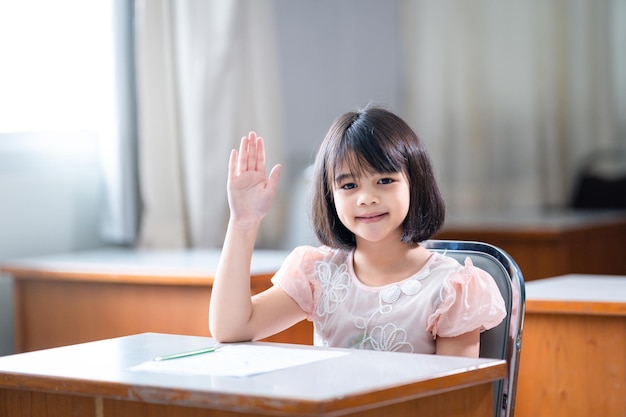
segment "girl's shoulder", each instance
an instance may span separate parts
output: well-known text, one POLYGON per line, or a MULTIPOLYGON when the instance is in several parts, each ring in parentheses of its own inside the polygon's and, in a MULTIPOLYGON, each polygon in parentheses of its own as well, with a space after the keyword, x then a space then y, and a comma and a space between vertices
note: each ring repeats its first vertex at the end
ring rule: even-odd
POLYGON ((469 256, 462 261, 438 252, 433 252, 431 257, 427 265, 429 274, 443 278, 444 285, 449 285, 450 281, 456 282, 461 285, 467 285, 470 283, 478 283, 482 286, 484 282, 493 283, 494 279, 485 271, 475 266, 469 256))
POLYGON ((451 257, 446 255, 439 252, 431 252, 432 255, 427 263, 428 269, 432 272, 438 271, 451 273, 452 272, 456 272, 462 269, 464 267, 457 260, 451 257))
POLYGON ((318 275, 317 271, 326 266, 333 265, 347 269, 351 251, 342 249, 336 249, 325 246, 313 247, 315 246, 298 246, 287 257, 279 270, 274 276, 272 280, 274 283, 278 283, 285 288, 290 283, 294 285, 297 283, 308 286, 309 282, 315 280, 318 275))
POLYGON ((326 262, 338 264, 344 263, 348 261, 353 250, 340 249, 338 248, 331 248, 327 246, 299 246, 294 249, 287 258, 286 263, 298 263, 302 265, 308 265, 312 266, 319 262, 326 262))

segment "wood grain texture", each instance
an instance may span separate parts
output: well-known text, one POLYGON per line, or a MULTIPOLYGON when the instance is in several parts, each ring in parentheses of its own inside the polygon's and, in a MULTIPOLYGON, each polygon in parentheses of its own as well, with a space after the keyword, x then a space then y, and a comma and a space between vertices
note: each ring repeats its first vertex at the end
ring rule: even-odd
MULTIPOLYGON (((68 279, 61 273, 48 274, 40 270, 30 276, 29 270, 17 273, 14 269, 15 352, 23 352, 145 332, 151 332, 210 336, 208 325, 209 302, 211 294, 212 278, 201 279, 180 277, 181 286, 177 280, 165 280, 161 277, 145 276, 140 279, 135 275, 128 276, 120 275, 107 279, 106 274, 88 273, 81 279, 78 272, 68 279)), ((312 344, 313 336, 312 323, 304 322, 265 340, 291 343, 312 344)), ((257 293, 269 287, 271 274, 255 275, 251 282, 251 293, 257 293)))
POLYGON ((444 416, 486 417, 492 415, 492 384, 484 384, 425 397, 346 414, 326 412, 322 410, 303 413, 298 410, 285 410, 281 412, 274 411, 270 414, 262 414, 263 410, 255 411, 239 411, 159 404, 125 400, 103 399, 101 409, 98 413, 98 398, 45 393, 0 389, 0 415, 15 417, 65 417, 69 416, 92 417, 226 417, 269 415, 306 415, 360 417, 395 417, 420 415, 429 416, 444 416))
POLYGON ((169 417, 233 417, 245 415, 279 415, 294 416, 292 415, 364 417, 437 416, 482 417, 491 416, 493 412, 492 391, 492 384, 484 384, 396 403, 391 403, 386 405, 368 409, 364 408, 356 412, 346 412, 325 410, 321 407, 313 407, 307 411, 297 408, 287 408, 279 412, 273 411, 269 414, 262 414, 262 410, 255 412, 238 412, 230 410, 215 410, 192 407, 181 407, 114 400, 106 400, 104 417, 134 417, 138 416, 155 417, 160 417, 165 415, 169 417))
POLYGON ((37 417, 41 416, 50 417, 66 417, 70 416, 91 417, 101 417, 96 414, 95 400, 89 397, 68 395, 60 395, 52 393, 38 392, 23 390, 0 389, 0 416, 13 417, 37 417))
POLYGON ((592 314, 554 313, 535 312, 527 306, 518 383, 516 410, 516 417, 566 417, 609 416, 622 417, 626 415, 626 315, 603 315, 596 312, 592 314))
POLYGON ((585 301, 540 300, 527 300, 526 305, 528 309, 534 313, 578 314, 589 315, 601 315, 605 316, 609 315, 626 316, 626 302, 615 302, 597 301, 593 302, 585 301))
POLYGON ((572 273, 593 274, 609 274, 626 275, 626 217, 617 217, 606 221, 582 222, 566 226, 534 225, 530 222, 527 226, 513 225, 485 225, 478 221, 474 224, 455 225, 445 226, 434 238, 439 239, 470 240, 490 243, 506 251, 518 264, 526 281, 572 273))

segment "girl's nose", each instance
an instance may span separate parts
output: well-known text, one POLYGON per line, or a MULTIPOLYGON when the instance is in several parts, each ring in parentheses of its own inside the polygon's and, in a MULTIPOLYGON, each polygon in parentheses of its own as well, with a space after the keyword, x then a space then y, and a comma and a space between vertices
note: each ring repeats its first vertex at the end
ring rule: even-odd
POLYGON ((359 205, 367 205, 374 204, 378 203, 378 197, 376 193, 372 190, 366 187, 362 187, 360 190, 357 201, 358 206, 359 205))

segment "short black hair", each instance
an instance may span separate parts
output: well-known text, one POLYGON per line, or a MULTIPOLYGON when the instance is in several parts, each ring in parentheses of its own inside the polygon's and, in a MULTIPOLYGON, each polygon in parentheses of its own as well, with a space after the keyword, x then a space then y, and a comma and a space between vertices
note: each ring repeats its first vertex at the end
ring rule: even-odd
POLYGON ((405 174, 409 182, 410 190, 410 203, 401 240, 408 244, 415 245, 430 238, 440 229, 445 217, 445 204, 434 176, 431 161, 425 147, 411 128, 399 117, 386 109, 375 106, 369 106, 361 110, 345 113, 335 120, 329 129, 318 152, 315 163, 311 215, 314 231, 321 244, 336 248, 355 248, 356 242, 354 234, 343 225, 337 214, 333 194, 336 170, 342 166, 347 167, 352 175, 359 178, 364 172, 382 173, 401 172, 405 174))

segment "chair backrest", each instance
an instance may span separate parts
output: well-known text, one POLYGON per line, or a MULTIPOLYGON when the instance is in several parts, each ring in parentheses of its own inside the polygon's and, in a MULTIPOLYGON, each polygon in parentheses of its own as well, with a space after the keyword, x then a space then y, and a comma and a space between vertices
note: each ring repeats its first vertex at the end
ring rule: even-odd
POLYGON ((494 279, 504 299, 508 317, 496 327, 481 333, 480 346, 480 356, 489 358, 506 359, 508 366, 508 375, 506 379, 494 383, 494 416, 500 416, 510 417, 514 415, 515 397, 521 347, 525 305, 525 290, 523 277, 515 261, 503 250, 487 243, 467 241, 437 240, 429 240, 422 243, 423 246, 432 251, 441 253, 453 258, 463 265, 465 258, 469 256, 475 266, 488 272, 494 279))
POLYGON ((576 209, 619 209, 626 208, 626 147, 594 151, 582 161, 581 166, 578 170, 572 197, 571 206, 576 209))

